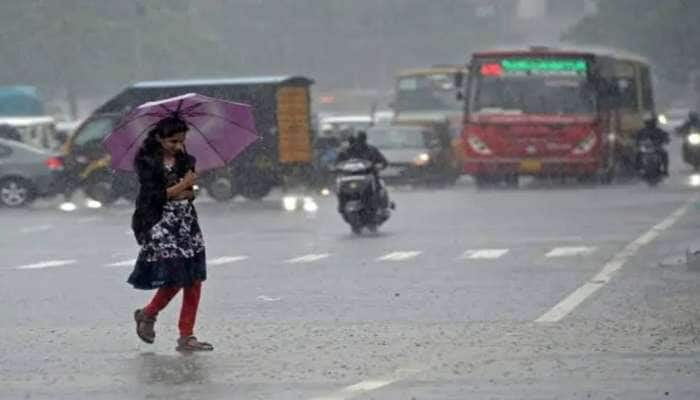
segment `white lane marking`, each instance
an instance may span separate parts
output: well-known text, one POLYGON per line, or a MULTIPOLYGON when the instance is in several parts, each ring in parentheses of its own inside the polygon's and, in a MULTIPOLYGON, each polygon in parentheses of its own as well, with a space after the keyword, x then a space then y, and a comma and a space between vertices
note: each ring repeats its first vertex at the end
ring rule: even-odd
POLYGON ((223 265, 231 263, 233 263, 245 260, 249 258, 248 256, 230 256, 228 257, 221 257, 208 260, 207 261, 207 265, 215 266, 219 265, 223 265))
POLYGON ((126 260, 118 262, 107 264, 106 263, 105 267, 123 267, 132 266, 136 263, 136 259, 128 259, 130 260, 126 260))
POLYGON ((478 250, 468 250, 459 258, 464 259, 497 259, 503 256, 509 252, 509 249, 482 249, 478 250))
POLYGON ((46 231, 53 229, 54 225, 38 225, 40 226, 36 226, 24 228, 20 230, 20 233, 25 234, 41 232, 46 231))
POLYGON ((14 269, 20 270, 37 269, 56 267, 74 264, 78 261, 76 260, 49 260, 51 261, 46 261, 14 267, 14 269))
POLYGON ((662 233, 676 223, 680 217, 686 213, 691 205, 697 201, 699 197, 693 197, 661 222, 650 229, 628 245, 605 264, 601 271, 597 274, 589 281, 577 289, 552 308, 534 321, 537 322, 557 322, 565 317, 584 301, 599 289, 609 282, 617 271, 644 246, 650 243, 654 240, 662 233))
POLYGON ((290 259, 285 261, 287 263, 309 263, 321 260, 329 257, 331 255, 329 254, 326 253, 322 254, 310 254, 290 259))
POLYGON ((419 369, 399 369, 392 374, 378 379, 373 379, 367 380, 348 386, 330 394, 312 398, 311 400, 347 400, 387 386, 410 377, 422 371, 419 369))
POLYGON ((272 302, 280 301, 281 299, 281 297, 270 297, 265 295, 261 295, 256 298, 256 299, 261 301, 272 302))
POLYGON ((553 249, 544 256, 550 258, 562 257, 566 257, 582 255, 590 254, 596 251, 596 247, 589 247, 580 246, 576 247, 559 247, 553 249))
POLYGON ((393 252, 378 258, 377 261, 403 261, 411 259, 416 257, 422 253, 421 251, 405 251, 403 252, 393 252))

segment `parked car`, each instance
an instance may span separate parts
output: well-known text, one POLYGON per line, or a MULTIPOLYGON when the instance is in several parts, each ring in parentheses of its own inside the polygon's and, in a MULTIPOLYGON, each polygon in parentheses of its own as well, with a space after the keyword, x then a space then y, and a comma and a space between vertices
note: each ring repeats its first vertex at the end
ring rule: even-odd
POLYGON ((382 178, 389 183, 408 183, 453 185, 459 177, 461 172, 460 166, 451 149, 449 133, 446 125, 437 124, 430 126, 377 126, 367 130, 368 143, 377 147, 384 155, 390 164, 381 174, 382 178))
POLYGON ((0 139, 0 205, 13 208, 25 206, 29 204, 38 197, 49 196, 56 194, 63 169, 63 159, 50 152, 12 140, 0 139))

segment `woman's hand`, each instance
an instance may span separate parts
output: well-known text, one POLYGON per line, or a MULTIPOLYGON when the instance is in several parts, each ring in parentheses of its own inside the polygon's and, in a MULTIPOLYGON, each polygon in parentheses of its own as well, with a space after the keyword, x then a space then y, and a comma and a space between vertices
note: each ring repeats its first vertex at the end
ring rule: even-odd
POLYGON ((188 171, 181 181, 184 187, 190 190, 191 187, 194 186, 198 177, 197 174, 193 171, 188 171))
POLYGON ((178 183, 172 186, 167 189, 167 195, 169 199, 177 200, 190 199, 194 199, 193 187, 195 184, 197 179, 197 175, 194 171, 189 171, 178 183))

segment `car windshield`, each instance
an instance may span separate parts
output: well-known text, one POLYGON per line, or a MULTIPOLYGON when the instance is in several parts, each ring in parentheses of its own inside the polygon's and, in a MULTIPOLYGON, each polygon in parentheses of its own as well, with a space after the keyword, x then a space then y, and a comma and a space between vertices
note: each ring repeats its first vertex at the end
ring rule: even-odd
POLYGON ((427 147, 427 134, 423 131, 416 129, 388 128, 390 129, 373 129, 367 132, 368 134, 368 143, 380 149, 422 149, 427 147))

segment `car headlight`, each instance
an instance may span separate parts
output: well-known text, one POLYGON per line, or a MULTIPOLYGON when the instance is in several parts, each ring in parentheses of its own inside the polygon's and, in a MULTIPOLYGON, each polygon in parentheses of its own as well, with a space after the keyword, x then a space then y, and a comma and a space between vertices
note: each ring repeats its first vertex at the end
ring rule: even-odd
POLYGON ((694 145, 695 146, 700 145, 700 133, 696 132, 692 132, 694 133, 690 133, 687 137, 687 140, 690 145, 694 145))
POLYGON ((664 114, 660 114, 659 116, 658 114, 658 122, 663 125, 664 125, 668 124, 668 120, 666 116, 664 114))
POLYGON ((425 153, 422 153, 417 156, 416 156, 414 160, 414 164, 418 166, 422 166, 425 165, 430 162, 431 158, 429 154, 425 153))

